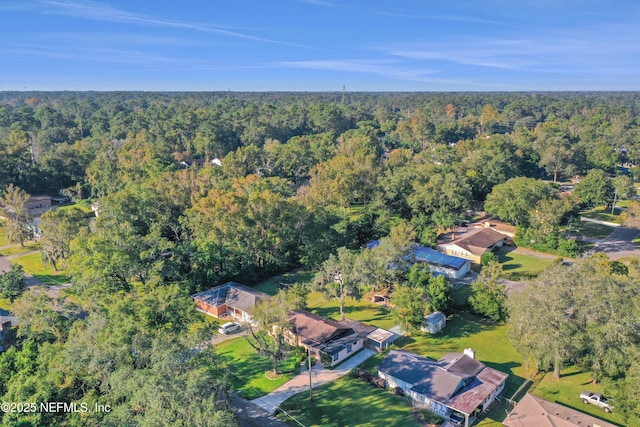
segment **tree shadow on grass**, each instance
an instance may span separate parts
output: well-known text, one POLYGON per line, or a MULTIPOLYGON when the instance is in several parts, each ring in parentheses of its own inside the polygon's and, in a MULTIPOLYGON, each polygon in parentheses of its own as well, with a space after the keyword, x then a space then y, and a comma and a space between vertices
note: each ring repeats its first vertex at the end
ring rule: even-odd
POLYGON ((560 379, 569 377, 577 375, 583 374, 586 372, 581 370, 579 371, 575 371, 563 374, 560 375, 560 379))
POLYGON ((474 335, 487 330, 496 328, 496 324, 489 320, 470 314, 462 312, 456 312, 449 316, 448 315, 447 324, 441 333, 431 335, 435 338, 445 338, 454 339, 474 335))

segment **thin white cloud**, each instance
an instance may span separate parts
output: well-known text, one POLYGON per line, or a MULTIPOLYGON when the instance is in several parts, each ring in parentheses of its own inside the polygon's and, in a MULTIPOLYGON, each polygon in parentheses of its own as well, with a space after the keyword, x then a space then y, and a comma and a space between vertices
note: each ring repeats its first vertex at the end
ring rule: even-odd
POLYGON ((634 27, 617 26, 610 28, 595 28, 576 30, 557 30, 552 32, 536 33, 532 31, 525 35, 507 35, 500 37, 470 37, 438 42, 414 42, 398 43, 378 46, 377 50, 393 57, 423 62, 426 66, 437 66, 441 62, 507 70, 552 71, 558 69, 572 69, 581 73, 587 72, 597 64, 615 64, 620 67, 632 66, 640 51, 640 45, 632 42, 640 37, 640 31, 634 27))
POLYGON ((303 3, 310 4, 310 5, 335 8, 340 8, 344 7, 344 6, 323 0, 299 0, 303 3))
POLYGON ((86 19, 139 25, 164 27, 190 30, 261 42, 303 47, 298 44, 266 38, 254 36, 226 29, 230 27, 204 25, 195 23, 163 19, 152 17, 152 16, 134 13, 119 9, 109 4, 95 1, 86 0, 80 1, 76 0, 72 1, 66 0, 43 0, 43 4, 49 7, 41 11, 44 13, 52 13, 86 19))
POLYGON ((99 62, 125 64, 132 64, 143 65, 163 63, 167 64, 175 62, 175 59, 160 55, 156 55, 136 50, 124 49, 96 48, 90 48, 58 49, 47 46, 23 45, 24 46, 6 47, 0 47, 0 55, 7 57, 40 57, 44 58, 99 62))
POLYGON ((460 15, 425 15, 406 13, 381 11, 376 13, 385 16, 417 19, 436 20, 451 21, 469 23, 475 23, 495 25, 506 26, 510 26, 502 22, 472 16, 460 15))
POLYGON ((283 67, 316 70, 371 74, 383 76, 401 80, 423 81, 427 75, 437 73, 437 70, 421 68, 409 68, 396 64, 392 61, 352 59, 347 60, 316 60, 294 61, 285 61, 275 64, 283 67))

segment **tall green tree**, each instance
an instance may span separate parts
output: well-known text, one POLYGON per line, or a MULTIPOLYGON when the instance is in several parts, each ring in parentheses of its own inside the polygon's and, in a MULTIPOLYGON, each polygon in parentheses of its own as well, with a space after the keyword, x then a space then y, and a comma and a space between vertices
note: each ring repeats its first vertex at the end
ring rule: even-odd
POLYGON ((505 288, 498 280, 503 269, 499 263, 494 261, 484 266, 477 280, 474 281, 471 286, 473 294, 469 299, 471 306, 475 312, 496 322, 506 320, 507 314, 505 288))
POLYGON ((285 340, 285 336, 289 332, 291 325, 289 320, 291 311, 299 305, 295 294, 285 291, 281 291, 270 299, 264 299, 258 302, 253 308, 251 312, 251 318, 252 322, 248 323, 249 333, 246 337, 247 341, 256 351, 259 355, 267 358, 273 365, 273 370, 275 374, 279 373, 279 364, 286 356, 289 347, 285 340))
POLYGON ((33 237, 33 232, 31 228, 31 215, 25 204, 30 197, 25 191, 11 184, 9 184, 0 197, 0 211, 6 220, 4 227, 7 239, 12 243, 20 243, 23 247, 25 241, 33 237))
POLYGON ((523 177, 517 177, 509 180, 502 184, 496 185, 488 196, 485 202, 485 209, 488 213, 497 217, 503 220, 511 222, 516 225, 528 226, 530 222, 530 215, 537 203, 543 200, 550 198, 555 192, 553 188, 548 184, 536 179, 523 177))
POLYGON ((394 288, 394 292, 390 295, 393 306, 391 313, 392 318, 409 334, 418 328, 422 322, 427 309, 427 305, 423 295, 423 289, 419 287, 405 286, 398 285, 394 288))
POLYGON ((42 256, 43 262, 52 264, 57 271, 60 263, 65 261, 71 254, 70 245, 71 240, 77 236, 84 224, 84 213, 79 209, 74 207, 69 209, 50 210, 44 213, 41 217, 40 227, 43 231, 42 239, 40 239, 42 256))
POLYGON ((344 247, 340 247, 337 252, 337 255, 330 255, 328 259, 323 263, 320 270, 315 277, 315 283, 327 299, 336 299, 339 305, 341 321, 345 319, 345 310, 346 298, 350 296, 358 298, 360 294, 361 283, 361 274, 356 262, 358 255, 344 247))
POLYGON ((597 169, 591 169, 588 173, 575 187, 574 194, 583 206, 592 207, 609 203, 614 198, 614 189, 612 181, 603 170, 597 169))
POLYGON ((7 298, 12 302, 23 294, 27 287, 27 283, 22 265, 17 264, 11 264, 9 271, 0 274, 0 296, 7 298))
POLYGON ((451 295, 453 288, 448 279, 442 275, 431 278, 427 287, 428 303, 431 312, 440 311, 444 313, 448 313, 451 307, 452 302, 451 295))

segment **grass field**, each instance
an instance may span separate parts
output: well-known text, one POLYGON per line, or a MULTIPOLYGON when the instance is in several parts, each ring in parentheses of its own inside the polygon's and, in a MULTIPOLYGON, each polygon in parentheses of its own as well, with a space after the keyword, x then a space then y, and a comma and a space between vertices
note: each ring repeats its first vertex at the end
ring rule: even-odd
POLYGON ((0 310, 10 311, 9 310, 10 304, 9 299, 5 298, 0 298, 0 310))
POLYGON ((0 246, 5 246, 9 244, 5 234, 5 231, 3 227, 3 224, 4 223, 0 222, 0 246))
POLYGON ((27 255, 13 259, 13 262, 22 265, 25 271, 44 283, 48 285, 61 285, 70 282, 70 276, 65 275, 64 271, 55 271, 44 266, 41 259, 41 255, 38 251, 38 253, 27 255))
POLYGON ((526 279, 531 278, 536 276, 547 267, 552 264, 552 261, 550 260, 518 254, 513 252, 504 252, 500 251, 498 254, 498 260, 502 265, 504 273, 504 278, 512 280, 526 279))
POLYGON ((19 244, 11 246, 11 247, 0 250, 0 255, 5 256, 9 256, 22 254, 38 250, 40 250, 40 246, 38 243, 31 242, 27 243, 22 248, 19 244))
POLYGON ((577 410, 616 424, 621 426, 625 425, 621 417, 615 413, 607 414, 601 409, 593 405, 585 404, 579 399, 579 394, 584 391, 602 392, 602 385, 591 383, 591 376, 575 367, 569 367, 562 370, 560 379, 553 379, 551 372, 546 375, 535 388, 533 394, 550 401, 559 403, 577 410))
POLYGON ((313 272, 303 271, 298 272, 287 273, 269 278, 251 287, 271 295, 275 295, 279 290, 279 282, 292 283, 312 283, 314 276, 313 272))
MULTIPOLYGON (((332 383, 326 384, 314 390, 313 399, 310 403, 308 393, 301 393, 283 403, 281 407, 304 425, 308 427, 315 426, 332 427, 355 426, 379 427, 392 426, 400 426, 415 427, 420 426, 413 418, 412 409, 405 399, 394 395, 389 392, 375 388, 348 375, 343 378, 332 383)), ((280 418, 292 425, 299 425, 293 421, 281 415, 280 418)))
POLYGON ((266 373, 273 370, 273 365, 265 358, 259 357, 254 349, 252 348, 244 337, 241 337, 224 341, 216 345, 216 350, 223 358, 231 368, 231 382, 234 389, 244 398, 250 400, 264 395, 276 389, 293 377, 297 372, 295 368, 295 355, 292 353, 288 359, 280 365, 280 369, 282 373, 277 379, 272 380, 266 377, 266 373))
MULTIPOLYGON (((387 308, 362 300, 357 300, 353 298, 348 298, 345 307, 345 316, 350 319, 373 325, 381 328, 388 329, 395 326, 396 322, 391 317, 390 312, 387 308)), ((340 320, 340 313, 338 301, 334 299, 327 301, 323 298, 322 294, 318 292, 311 292, 307 299, 307 309, 315 314, 337 320, 340 320)))
POLYGON ((578 233, 586 237, 589 237, 597 239, 601 239, 609 235, 615 228, 610 226, 584 221, 576 221, 572 223, 571 231, 578 233))
POLYGON ((580 215, 584 217, 620 224, 622 223, 622 220, 619 214, 623 211, 617 205, 615 209, 613 215, 611 215, 611 209, 604 206, 600 206, 593 209, 580 212, 580 215))

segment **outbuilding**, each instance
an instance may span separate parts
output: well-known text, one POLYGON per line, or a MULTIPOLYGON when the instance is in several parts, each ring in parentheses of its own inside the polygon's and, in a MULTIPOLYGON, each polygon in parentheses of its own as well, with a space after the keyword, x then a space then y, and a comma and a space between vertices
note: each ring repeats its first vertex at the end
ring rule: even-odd
POLYGON ((441 331, 446 325, 446 318, 445 314, 439 311, 430 314, 423 319, 423 323, 421 327, 421 330, 430 334, 435 334, 441 331))

